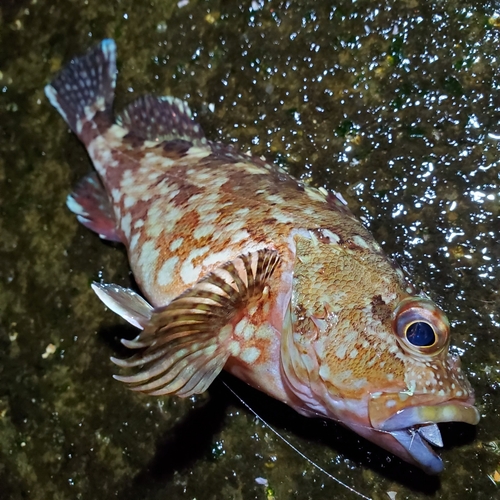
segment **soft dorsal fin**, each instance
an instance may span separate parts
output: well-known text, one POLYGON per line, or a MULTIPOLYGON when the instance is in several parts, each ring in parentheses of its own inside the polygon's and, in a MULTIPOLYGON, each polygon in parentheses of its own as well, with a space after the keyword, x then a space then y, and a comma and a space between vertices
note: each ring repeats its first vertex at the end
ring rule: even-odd
POLYGON ((191 110, 185 102, 177 98, 169 96, 165 97, 156 97, 148 95, 140 97, 127 106, 117 118, 117 123, 133 134, 146 140, 162 142, 179 139, 191 142, 195 146, 206 146, 208 143, 200 126, 193 120, 191 110))
MULTIPOLYGON (((128 368, 141 367, 135 375, 114 377, 128 384, 132 390, 158 395, 173 394, 184 397, 205 391, 224 366, 230 354, 228 345, 233 333, 232 319, 254 299, 261 297, 265 287, 280 261, 279 255, 275 250, 265 249, 240 256, 215 270, 166 306, 152 311, 150 320, 138 337, 133 341, 126 341, 125 346, 143 350, 127 360, 112 359, 117 365, 128 368)), ((116 311, 126 318, 132 314, 116 311)))

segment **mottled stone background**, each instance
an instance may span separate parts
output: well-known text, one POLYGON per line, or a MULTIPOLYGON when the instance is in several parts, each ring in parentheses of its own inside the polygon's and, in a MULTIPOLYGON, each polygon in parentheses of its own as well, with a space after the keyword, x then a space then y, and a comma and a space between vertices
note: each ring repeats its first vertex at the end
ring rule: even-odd
POLYGON ((43 88, 65 62, 105 37, 115 37, 119 51, 118 108, 143 93, 171 94, 188 100, 210 139, 235 143, 243 150, 265 155, 313 184, 339 190, 385 248, 448 313, 453 325, 453 346, 463 356, 483 418, 476 430, 464 425, 445 426, 444 473, 432 479, 336 425, 310 420, 225 376, 225 380, 283 435, 336 477, 374 499, 490 499, 499 495, 500 469, 500 324, 499 271, 500 9, 495 2, 466 0, 253 1, 3 0, 0 5, 0 499, 22 499, 348 499, 357 497, 310 466, 255 418, 218 380, 205 395, 187 400, 149 398, 133 394, 111 378, 114 368, 108 356, 124 354, 117 339, 134 333, 103 307, 88 286, 99 278, 128 285, 131 281, 123 248, 103 242, 79 225, 64 204, 72 185, 91 168, 84 149, 45 98, 43 88))

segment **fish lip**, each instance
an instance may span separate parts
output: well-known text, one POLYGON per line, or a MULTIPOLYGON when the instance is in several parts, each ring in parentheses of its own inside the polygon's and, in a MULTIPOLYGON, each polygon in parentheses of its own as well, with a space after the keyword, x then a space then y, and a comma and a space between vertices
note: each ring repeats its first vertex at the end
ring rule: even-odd
POLYGON ((460 402, 448 402, 440 405, 424 406, 416 406, 404 408, 398 411, 393 415, 375 427, 379 430, 392 432, 393 431, 409 429, 418 426, 448 422, 461 422, 475 425, 479 422, 480 416, 478 410, 473 405, 460 402))
POLYGON ((400 410, 377 426, 377 430, 388 433, 400 444, 419 467, 429 474, 439 474, 443 469, 443 462, 431 446, 442 447, 442 440, 437 424, 444 422, 461 422, 475 425, 479 422, 480 416, 478 410, 473 405, 460 402, 448 402, 440 405, 408 407, 400 410))

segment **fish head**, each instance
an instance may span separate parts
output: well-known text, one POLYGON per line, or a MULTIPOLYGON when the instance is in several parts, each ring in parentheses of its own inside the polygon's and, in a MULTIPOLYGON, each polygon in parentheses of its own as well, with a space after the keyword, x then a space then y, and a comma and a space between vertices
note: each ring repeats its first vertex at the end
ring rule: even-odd
MULTIPOLYGON (((407 461, 413 463, 429 473, 439 473, 443 467, 442 461, 430 445, 440 447, 444 446, 437 424, 444 422, 460 422, 476 425, 479 420, 479 414, 474 405, 474 392, 461 367, 460 358, 449 351, 450 337, 450 329, 447 317, 435 303, 424 297, 410 296, 400 300, 393 313, 392 329, 399 349, 393 359, 400 359, 404 368, 399 379, 404 381, 405 388, 384 388, 380 391, 371 392, 367 401, 368 418, 371 426, 367 437, 407 461)), ((388 366, 396 367, 400 364, 394 361, 388 366)))
POLYGON ((474 405, 473 389, 462 371, 459 358, 450 352, 450 324, 444 312, 430 299, 413 293, 404 280, 401 272, 384 265, 382 260, 368 258, 358 259, 339 251, 330 260, 330 264, 315 264, 315 247, 325 253, 320 244, 301 243, 306 247, 307 263, 297 263, 290 309, 290 327, 282 345, 283 372, 288 385, 301 402, 296 409, 304 414, 327 417, 337 421, 392 453, 432 474, 439 473, 444 466, 433 448, 443 446, 438 424, 444 422, 463 422, 476 425, 480 415, 474 405))

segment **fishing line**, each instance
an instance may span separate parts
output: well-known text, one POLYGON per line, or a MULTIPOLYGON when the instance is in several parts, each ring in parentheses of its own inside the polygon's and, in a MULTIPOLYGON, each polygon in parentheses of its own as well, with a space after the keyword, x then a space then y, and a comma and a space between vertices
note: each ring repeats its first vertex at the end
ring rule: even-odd
POLYGON ((365 500, 372 500, 371 498, 359 492, 331 474, 324 469, 308 457, 276 430, 244 401, 225 381, 222 381, 223 385, 260 421, 279 438, 294 451, 311 465, 318 470, 337 483, 356 495, 365 500))

